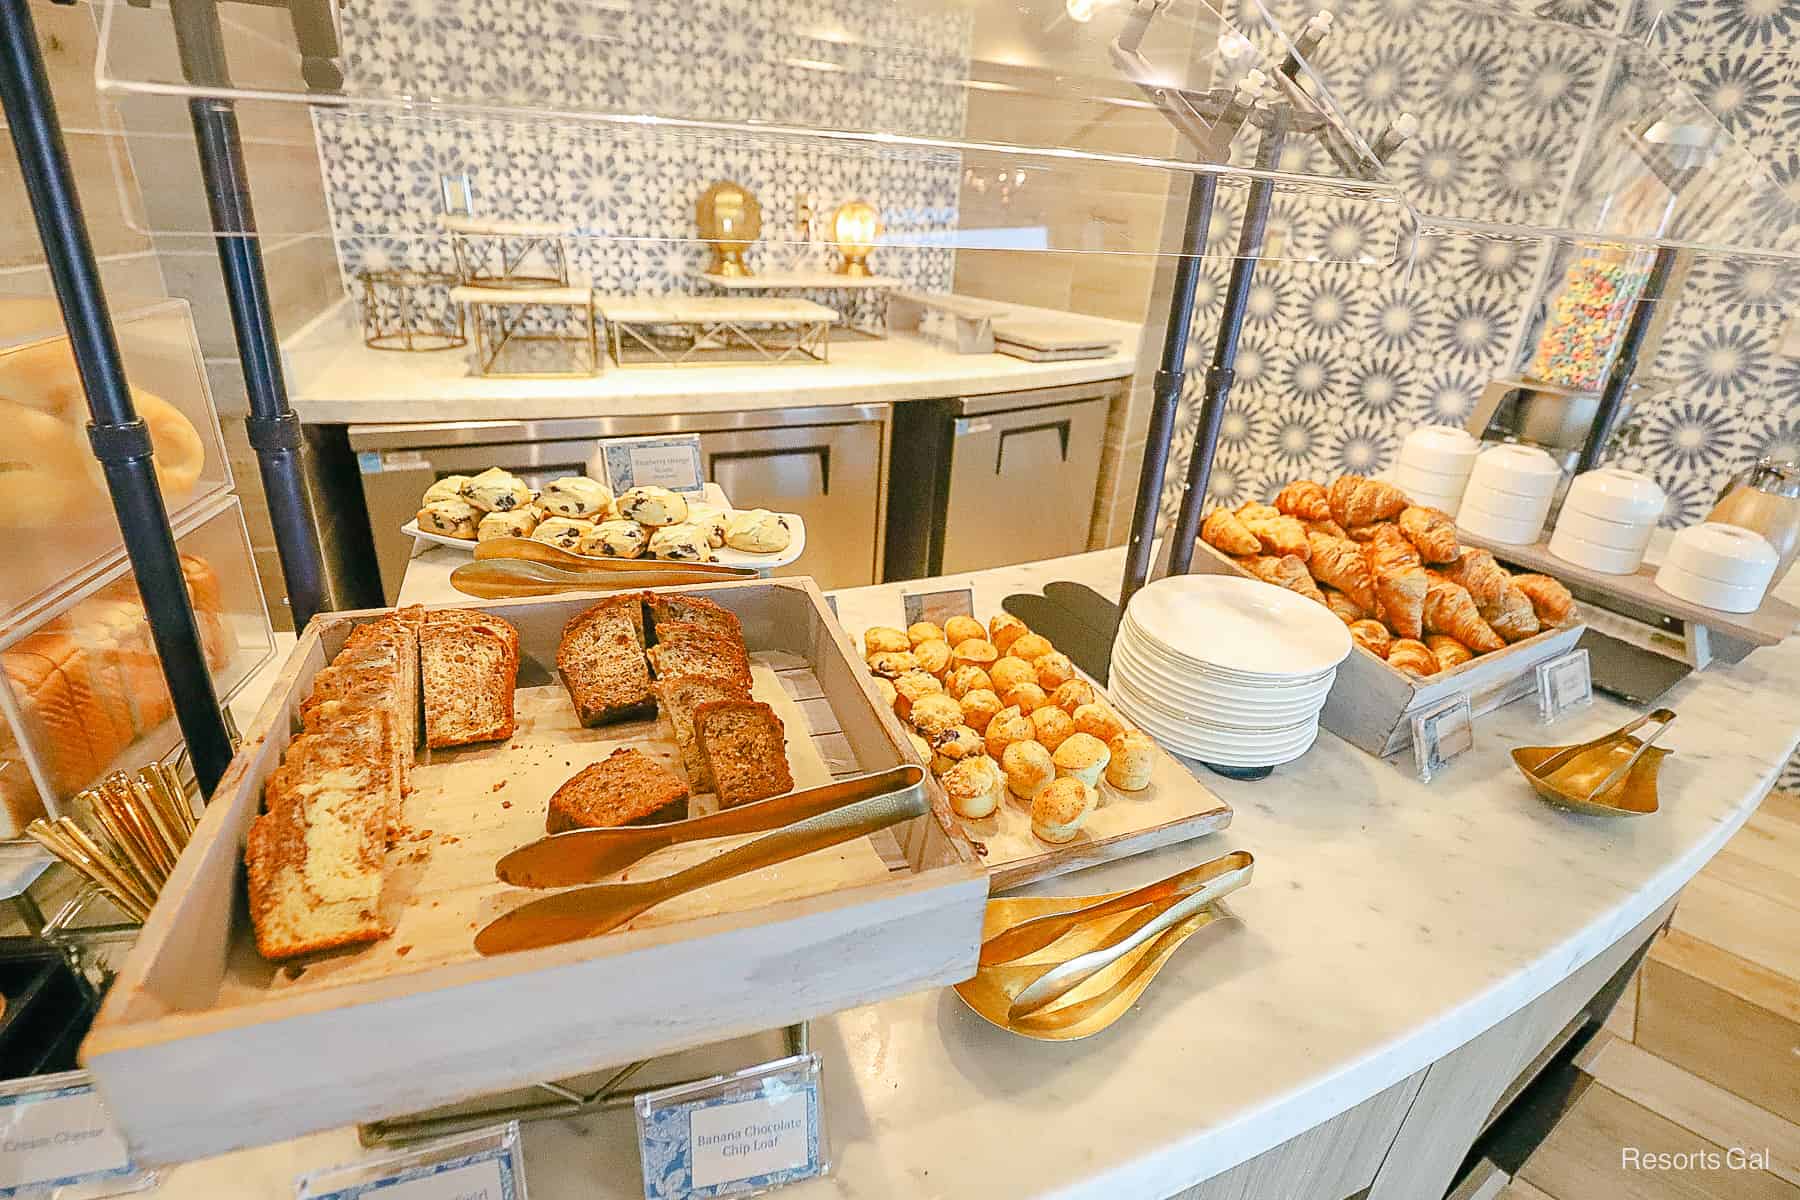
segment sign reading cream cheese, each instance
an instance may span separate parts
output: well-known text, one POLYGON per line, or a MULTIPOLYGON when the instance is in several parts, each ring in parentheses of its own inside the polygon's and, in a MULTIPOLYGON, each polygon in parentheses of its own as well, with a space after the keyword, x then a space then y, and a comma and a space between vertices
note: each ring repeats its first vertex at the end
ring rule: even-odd
POLYGON ((808 1098, 804 1093, 792 1093, 778 1097, 754 1099, 699 1109, 692 1114, 690 1127, 692 1178, 695 1188, 713 1187, 725 1182, 760 1177, 797 1168, 807 1163, 809 1111, 808 1098))
POLYGON ((125 1142, 114 1128, 93 1086, 79 1075, 63 1077, 82 1081, 0 1096, 0 1197, 10 1197, 42 1187, 92 1182, 136 1174, 125 1142))
POLYGON ((435 1142, 413 1150, 317 1171, 295 1183, 295 1200, 518 1200, 523 1194, 523 1165, 516 1122, 504 1126, 435 1142))

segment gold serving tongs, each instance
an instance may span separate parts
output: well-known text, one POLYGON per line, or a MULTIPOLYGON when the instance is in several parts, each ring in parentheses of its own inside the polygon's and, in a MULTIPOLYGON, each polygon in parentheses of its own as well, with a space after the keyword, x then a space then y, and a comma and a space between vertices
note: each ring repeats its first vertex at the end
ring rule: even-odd
POLYGON ((754 578, 757 574, 754 568, 735 567, 714 563, 681 563, 658 559, 634 559, 585 555, 530 538, 500 537, 477 543, 474 549, 474 558, 479 561, 501 559, 526 561, 581 572, 605 574, 655 573, 674 569, 691 570, 724 578, 754 578))
POLYGON ((840 806, 799 821, 670 875, 639 882, 604 883, 570 890, 524 904, 490 923, 475 935, 475 948, 485 955, 539 948, 603 934, 619 928, 650 908, 682 894, 861 837, 928 812, 931 802, 920 782, 895 791, 840 806))
POLYGON ((687 564, 659 561, 639 563, 631 560, 617 560, 623 569, 590 568, 577 570, 521 559, 490 558, 457 566, 451 573, 451 585, 465 594, 484 599, 502 599, 579 592, 595 592, 624 589, 702 584, 757 578, 755 570, 710 564, 687 564))
POLYGON ((520 887, 547 889, 590 883, 616 873, 663 848, 688 842, 775 829, 862 800, 921 785, 925 772, 917 766, 905 765, 885 771, 854 777, 685 820, 652 824, 576 830, 549 835, 511 852, 496 862, 496 875, 501 881, 520 887))
POLYGON ((1210 902, 1248 883, 1255 859, 1246 851, 1236 851, 1165 879, 1078 909, 1026 920, 1007 929, 982 943, 978 965, 985 967, 1022 958, 1053 943, 1086 922, 1143 907, 1180 900, 1198 893, 1206 896, 1210 902))
POLYGON ((1673 710, 1661 707, 1601 737, 1568 748, 1522 747, 1512 750, 1513 760, 1535 789, 1548 801, 1584 811, 1608 814, 1641 815, 1656 811, 1655 766, 1670 751, 1652 746, 1677 716, 1673 710), (1628 785, 1617 798, 1609 798, 1616 787, 1632 780, 1634 770, 1648 755, 1650 768, 1645 785, 1634 789, 1628 785), (1631 735, 1651 722, 1659 726, 1647 736, 1638 739, 1631 735), (1587 780, 1604 769, 1605 774, 1589 787, 1587 780))
MULTIPOLYGON (((1135 950, 1198 914, 1202 909, 1248 883, 1253 870, 1253 857, 1239 850, 1205 866, 1216 869, 1211 881, 1173 896, 1152 901, 1144 912, 1121 924, 1107 941, 1090 951, 1049 967, 1014 997, 1006 1017, 1013 1023, 1050 1005, 1135 950)), ((1133 894, 1127 894, 1066 916, 1073 916, 1127 900, 1133 894)), ((1172 883, 1184 877, 1178 876, 1164 883, 1172 883)))

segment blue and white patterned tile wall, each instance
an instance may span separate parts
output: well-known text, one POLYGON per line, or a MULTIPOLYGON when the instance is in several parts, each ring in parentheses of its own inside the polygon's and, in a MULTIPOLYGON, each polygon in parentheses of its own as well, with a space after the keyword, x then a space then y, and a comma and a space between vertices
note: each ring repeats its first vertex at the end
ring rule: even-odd
MULTIPOLYGON (((572 274, 602 290, 662 293, 695 289, 689 273, 706 265, 706 248, 695 241, 694 202, 711 181, 730 177, 748 187, 763 204, 766 243, 750 255, 761 270, 825 266, 830 256, 824 246, 788 244, 800 193, 812 193, 820 219, 849 198, 872 199, 890 231, 927 237, 953 228, 961 162, 955 154, 842 145, 826 148, 773 135, 660 129, 626 123, 526 120, 491 113, 423 116, 396 109, 320 110, 315 119, 341 267, 347 280, 367 266, 449 266, 448 246, 437 230, 441 176, 468 175, 480 215, 563 224, 577 233, 568 243, 572 274)), ((789 0, 705 0, 680 7, 678 20, 654 0, 609 4, 512 0, 474 7, 419 0, 366 0, 346 5, 342 29, 348 91, 472 100, 499 98, 540 108, 885 129, 928 135, 961 135, 970 16, 966 10, 935 4, 794 3, 789 0)), ((948 288, 953 252, 940 246, 882 251, 879 268, 920 287, 948 288)))

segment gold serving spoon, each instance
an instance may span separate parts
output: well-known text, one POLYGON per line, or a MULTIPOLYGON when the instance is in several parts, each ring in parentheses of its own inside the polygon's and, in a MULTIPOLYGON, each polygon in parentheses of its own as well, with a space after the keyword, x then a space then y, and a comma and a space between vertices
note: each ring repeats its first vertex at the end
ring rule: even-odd
POLYGON ((528 561, 575 571, 607 573, 654 572, 679 569, 714 575, 721 579, 757 578, 756 569, 713 563, 681 563, 660 559, 635 559, 584 555, 529 538, 499 537, 475 544, 474 555, 475 560, 507 559, 528 561))
POLYGON ((484 599, 501 599, 578 592, 599 592, 612 590, 711 583, 756 577, 755 571, 668 562, 633 564, 636 569, 621 571, 586 570, 575 571, 543 563, 516 559, 490 559, 458 565, 451 573, 450 584, 462 593, 484 599))

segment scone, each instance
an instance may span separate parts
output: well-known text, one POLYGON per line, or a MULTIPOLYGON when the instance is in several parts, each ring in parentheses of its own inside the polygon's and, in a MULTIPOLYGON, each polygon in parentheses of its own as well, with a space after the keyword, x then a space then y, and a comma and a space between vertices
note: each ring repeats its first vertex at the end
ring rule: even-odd
POLYGON ((1004 785, 1000 771, 991 758, 982 755, 963 759, 939 778, 953 810, 960 816, 970 819, 980 819, 991 815, 998 805, 1004 785))
POLYGON ((1072 717, 1062 709, 1050 704, 1046 704, 1030 712, 1030 716, 1034 727, 1034 739, 1048 750, 1054 752, 1071 736, 1076 732, 1072 717))
POLYGON ((984 742, 980 735, 973 729, 963 725, 958 725, 931 735, 927 739, 935 753, 930 766, 934 774, 941 775, 963 760, 980 755, 984 752, 984 742))
POLYGON ((891 627, 875 626, 866 630, 863 636, 863 642, 865 657, 882 652, 902 652, 909 651, 912 645, 905 631, 891 627))
POLYGON ((907 719, 929 741, 945 730, 952 729, 963 723, 962 709, 958 701, 942 693, 932 693, 920 697, 911 704, 907 719))
POLYGON ((591 527, 593 531, 583 544, 582 552, 587 554, 626 558, 638 558, 644 553, 649 543, 649 534, 645 528, 633 521, 619 520, 608 520, 591 527))
POLYGON ((1076 779, 1089 788, 1097 788, 1103 773, 1109 763, 1110 753, 1107 745, 1094 736, 1077 732, 1070 735, 1052 754, 1059 778, 1063 777, 1076 779))
POLYGON ((494 467, 471 478, 462 486, 462 497, 485 512, 509 511, 532 504, 533 494, 523 481, 503 469, 494 467))
POLYGON ((617 498, 617 510, 621 519, 633 520, 645 525, 655 527, 679 524, 687 520, 688 504, 682 496, 668 489, 654 486, 632 487, 617 498))
POLYGON ((502 537, 530 538, 539 523, 539 518, 532 505, 511 511, 497 511, 484 514, 479 521, 477 533, 478 540, 487 541, 502 537))
POLYGON ((732 515, 730 511, 706 504, 693 503, 688 505, 687 523, 699 527, 706 533, 710 546, 715 549, 722 548, 726 545, 725 536, 728 521, 732 515))
POLYGON ((602 520, 613 506, 613 494, 606 485, 585 476, 572 476, 553 480, 545 485, 536 502, 548 515, 582 518, 592 521, 602 520))
POLYGON ((1079 833, 1082 824, 1097 800, 1095 790, 1077 778, 1063 777, 1055 780, 1040 791, 1031 806, 1031 831, 1039 839, 1052 844, 1061 844, 1073 840, 1079 833))
POLYGON ((649 540, 648 548, 652 558, 675 561, 708 562, 713 558, 707 531, 696 525, 686 522, 654 528, 649 540))
POLYGON ((992 691, 985 689, 975 689, 964 693, 960 700, 964 723, 984 734, 990 722, 1005 707, 992 691))
POLYGON ((420 530, 451 537, 466 539, 476 539, 482 511, 461 498, 447 498, 430 501, 418 511, 417 523, 420 530))
POLYGON ((736 550, 754 553, 777 553, 787 549, 792 539, 792 533, 786 517, 763 508, 736 512, 727 523, 725 534, 726 545, 736 550))
POLYGON ((949 668, 951 657, 951 650, 948 644, 941 640, 929 640, 915 644, 912 651, 920 668, 935 676, 942 677, 949 668))
POLYGON ((1013 742, 1004 748, 1001 760, 1008 790, 1028 802, 1032 800, 1056 778, 1051 753, 1035 741, 1013 742))
POLYGON ((584 543, 596 533, 596 527, 590 522, 574 518, 558 517, 549 517, 538 525, 532 533, 532 539, 574 552, 580 552, 584 543))
POLYGON ((463 499, 462 489, 470 480, 470 476, 460 475, 450 475, 437 480, 425 492, 421 501, 422 506, 428 505, 435 501, 445 499, 463 499))
POLYGON ((1116 736, 1109 745, 1110 759, 1105 772, 1105 778, 1112 786, 1124 791, 1137 791, 1149 786, 1156 750, 1151 739, 1141 732, 1127 731, 1116 736))

